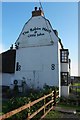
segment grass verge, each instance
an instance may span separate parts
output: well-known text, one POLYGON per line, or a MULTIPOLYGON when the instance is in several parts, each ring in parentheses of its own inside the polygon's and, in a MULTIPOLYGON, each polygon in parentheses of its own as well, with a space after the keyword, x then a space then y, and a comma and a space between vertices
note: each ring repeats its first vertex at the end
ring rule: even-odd
POLYGON ((63 104, 59 104, 58 107, 61 107, 67 109, 71 109, 80 110, 80 106, 70 105, 63 104))
POLYGON ((73 86, 80 86, 80 83, 74 83, 73 86))
POLYGON ((62 118, 60 117, 64 114, 57 111, 50 111, 46 116, 45 118, 50 119, 55 118, 59 120, 59 118, 62 118))

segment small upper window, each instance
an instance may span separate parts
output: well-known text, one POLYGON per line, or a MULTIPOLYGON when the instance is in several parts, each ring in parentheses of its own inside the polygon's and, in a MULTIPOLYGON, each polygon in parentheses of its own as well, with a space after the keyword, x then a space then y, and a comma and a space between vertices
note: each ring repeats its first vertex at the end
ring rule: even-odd
POLYGON ((64 63, 68 63, 68 56, 69 52, 68 54, 68 49, 64 49, 62 50, 61 51, 61 62, 64 63))

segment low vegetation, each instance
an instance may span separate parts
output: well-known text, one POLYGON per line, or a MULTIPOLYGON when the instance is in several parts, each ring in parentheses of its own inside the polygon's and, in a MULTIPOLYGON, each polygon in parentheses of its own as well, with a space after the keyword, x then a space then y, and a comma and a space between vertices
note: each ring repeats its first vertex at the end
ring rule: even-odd
MULTIPOLYGON (((76 110, 77 114, 75 115, 73 114, 72 116, 71 114, 70 117, 73 117, 74 119, 74 116, 77 118, 80 118, 80 83, 74 83, 73 86, 75 86, 75 90, 74 87, 71 92, 72 92, 72 96, 70 93, 70 96, 68 98, 62 97, 60 99, 60 103, 59 101, 58 107, 62 108, 63 109, 72 110, 70 109, 75 110, 76 110)), ((47 114, 46 118, 52 118, 50 119, 55 118, 57 119, 62 118, 69 117, 69 114, 59 112, 57 111, 51 111, 47 114)))
POLYGON ((73 83, 73 86, 80 86, 80 83, 73 83))
MULTIPOLYGON (((18 96, 18 93, 16 97, 13 97, 6 102, 3 102, 2 108, 3 106, 2 112, 3 114, 18 108, 30 102, 28 101, 32 101, 31 102, 43 96, 52 92, 52 90, 55 90, 53 89, 57 90, 59 88, 55 87, 51 87, 47 85, 45 85, 43 90, 36 91, 36 90, 31 89, 28 95, 26 97, 25 94, 22 96, 18 96)), ((43 106, 43 101, 40 102, 33 106, 30 110, 28 109, 25 110, 19 113, 16 113, 18 114, 11 116, 13 117, 11 117, 7 119, 15 120, 15 119, 19 120, 26 119, 29 111, 31 114, 36 111, 36 110, 42 106, 43 106)), ((39 118, 42 114, 43 110, 41 113, 36 116, 37 117, 39 118)))
MULTIPOLYGON (((30 102, 28 101, 32 101, 31 102, 43 96, 52 92, 52 90, 58 90, 58 88, 53 86, 53 87, 46 85, 45 85, 43 89, 44 90, 41 90, 37 91, 33 89, 29 89, 31 90, 27 92, 30 92, 26 95, 25 93, 20 95, 18 93, 18 89, 15 90, 14 88, 14 92, 15 94, 10 96, 9 92, 11 91, 9 89, 9 91, 7 95, 9 95, 9 99, 10 98, 7 102, 3 101, 2 102, 2 114, 4 114, 15 109, 20 107, 30 102), (12 97, 13 96, 15 97, 12 97)), ((60 104, 57 106, 63 107, 67 109, 72 109, 74 108, 78 111, 80 111, 80 106, 79 108, 80 104, 80 95, 77 96, 76 94, 76 98, 73 94, 73 97, 71 96, 67 98, 63 97, 60 98, 60 104)), ((43 106, 43 101, 39 103, 35 105, 33 105, 35 106, 30 109, 31 110, 27 109, 17 114, 12 116, 13 117, 11 117, 7 119, 13 120, 17 119, 18 120, 26 119, 28 114, 28 112, 32 113, 36 111, 36 110, 42 106, 43 106)), ((60 118, 62 114, 60 112, 56 111, 51 111, 47 116, 47 118, 56 118, 57 115, 57 118, 60 118)), ((43 111, 35 117, 39 118, 40 118, 40 117, 43 113, 43 111)), ((80 84, 75 83, 74 87, 75 86, 80 85, 80 84)), ((74 93, 76 93, 76 90, 75 92, 73 88, 74 93)), ((77 93, 79 93, 78 90, 77 93)))
POLYGON ((67 119, 67 118, 75 120, 80 120, 80 115, 78 114, 70 114, 57 111, 53 111, 55 110, 51 111, 46 115, 45 119, 51 119, 49 120, 53 119, 60 120, 58 119, 63 118, 63 120, 67 119))
POLYGON ((46 115, 45 119, 49 119, 56 118, 56 120, 59 120, 57 119, 61 118, 62 115, 63 114, 57 111, 51 111, 46 115))

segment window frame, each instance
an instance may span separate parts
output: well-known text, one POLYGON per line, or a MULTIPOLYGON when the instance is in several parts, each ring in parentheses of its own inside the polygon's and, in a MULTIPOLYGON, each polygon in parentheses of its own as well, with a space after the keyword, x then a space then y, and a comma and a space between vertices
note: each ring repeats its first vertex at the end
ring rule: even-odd
POLYGON ((61 49, 60 52, 61 63, 68 63, 68 57, 69 53, 68 49, 61 49))
POLYGON ((69 75, 68 72, 61 72, 61 86, 68 86, 68 76, 69 75), (64 80, 63 76, 65 76, 66 79, 64 80), (64 75, 63 75, 64 74, 64 75), (67 80, 67 81, 66 80, 67 80), (66 81, 66 82, 65 82, 66 81))

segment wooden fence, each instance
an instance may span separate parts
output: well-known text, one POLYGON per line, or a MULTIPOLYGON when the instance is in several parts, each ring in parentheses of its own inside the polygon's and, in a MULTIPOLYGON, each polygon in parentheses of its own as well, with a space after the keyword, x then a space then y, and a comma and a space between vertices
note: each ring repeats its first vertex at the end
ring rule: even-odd
POLYGON ((44 105, 42 106, 37 110, 35 110, 37 111, 31 114, 30 113, 29 111, 28 114, 27 120, 29 120, 35 116, 41 111, 44 110, 44 114, 41 116, 40 120, 46 116, 48 112, 49 114, 50 110, 54 109, 54 108, 59 101, 58 99, 59 97, 59 91, 53 91, 49 94, 45 95, 42 97, 32 102, 27 103, 29 104, 23 105, 23 106, 18 108, 18 109, 13 110, 1 116, 0 115, 0 120, 3 120, 12 116, 28 108, 30 110, 31 107, 37 103, 43 100, 44 100, 44 105), (51 97, 51 98, 47 103, 46 100, 48 98, 51 97), (48 110, 47 106, 50 105, 49 109, 48 110))

